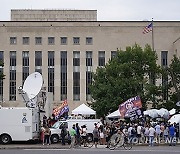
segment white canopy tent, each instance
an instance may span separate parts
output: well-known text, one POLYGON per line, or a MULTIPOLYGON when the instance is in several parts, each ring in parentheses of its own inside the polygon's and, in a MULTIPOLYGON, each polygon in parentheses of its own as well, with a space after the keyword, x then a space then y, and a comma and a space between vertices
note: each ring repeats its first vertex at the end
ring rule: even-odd
POLYGON ((167 121, 170 122, 171 124, 176 123, 180 123, 180 114, 175 114, 177 115, 174 115, 167 121))
POLYGON ((84 104, 82 104, 76 108, 73 110, 72 109, 72 114, 77 115, 81 114, 82 115, 96 115, 96 111, 95 111, 86 105, 84 104))
POLYGON ((110 118, 120 118, 120 114, 119 110, 117 110, 113 112, 107 116, 105 117, 110 118))

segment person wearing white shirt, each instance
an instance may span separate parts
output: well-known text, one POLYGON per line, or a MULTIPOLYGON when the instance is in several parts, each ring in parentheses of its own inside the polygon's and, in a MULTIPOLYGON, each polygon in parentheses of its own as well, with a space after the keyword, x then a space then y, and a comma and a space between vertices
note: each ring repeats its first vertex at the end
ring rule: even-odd
POLYGON ((145 135, 145 143, 148 143, 149 141, 149 128, 148 124, 145 128, 144 137, 145 135))
POLYGON ((137 127, 137 131, 138 143, 142 143, 141 136, 141 132, 142 128, 139 124, 137 127))
POLYGON ((159 124, 158 124, 155 126, 156 136, 157 143, 160 143, 160 140, 161 128, 159 124))
POLYGON ((165 142, 166 144, 168 142, 169 130, 168 126, 165 126, 164 133, 163 131, 164 135, 163 133, 165 142))
POLYGON ((155 130, 152 126, 153 125, 150 125, 149 132, 149 146, 154 146, 154 142, 155 130))

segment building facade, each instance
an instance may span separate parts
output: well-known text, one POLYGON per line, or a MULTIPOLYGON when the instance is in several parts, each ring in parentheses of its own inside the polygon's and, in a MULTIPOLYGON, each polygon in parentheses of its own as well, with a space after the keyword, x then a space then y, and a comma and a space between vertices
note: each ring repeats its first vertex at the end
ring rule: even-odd
POLYGON ((27 9, 23 10, 22 10, 15 9, 11 10, 11 21, 97 21, 97 10, 31 10, 27 9))
MULTIPOLYGON (((143 21, 47 21, 26 21, 0 21, 0 58, 4 63, 4 67, 0 69, 6 75, 4 80, 0 84, 0 101, 3 106, 24 106, 21 96, 18 93, 18 87, 22 85, 28 75, 36 71, 40 72, 42 74, 44 81, 44 87, 46 87, 47 91, 53 93, 53 105, 56 106, 63 102, 66 98, 71 110, 83 103, 91 102, 91 97, 88 86, 92 79, 92 72, 95 72, 98 66, 104 66, 116 53, 118 49, 124 49, 128 46, 132 46, 136 43, 143 47, 147 44, 152 44, 152 36, 150 31, 148 34, 143 34, 143 28, 151 22, 143 21)), ((180 56, 180 21, 154 21, 154 47, 158 56, 158 65, 168 65, 170 62, 174 54, 180 56)))

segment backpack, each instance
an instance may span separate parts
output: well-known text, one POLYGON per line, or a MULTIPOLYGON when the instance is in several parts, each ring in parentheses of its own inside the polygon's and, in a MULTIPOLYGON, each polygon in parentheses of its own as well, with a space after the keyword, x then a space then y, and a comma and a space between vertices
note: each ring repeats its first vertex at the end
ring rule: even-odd
POLYGON ((134 128, 132 128, 131 133, 132 135, 136 134, 136 132, 134 128))
POLYGON ((64 136, 68 135, 67 134, 67 130, 65 128, 64 130, 64 136))
POLYGON ((67 130, 63 128, 61 131, 61 136, 66 136, 67 134, 67 130))

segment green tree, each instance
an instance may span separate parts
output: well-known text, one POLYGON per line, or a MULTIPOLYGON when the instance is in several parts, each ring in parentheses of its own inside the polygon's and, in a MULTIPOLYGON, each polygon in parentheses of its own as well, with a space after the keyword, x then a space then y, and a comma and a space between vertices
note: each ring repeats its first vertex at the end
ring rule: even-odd
POLYGON ((167 87, 164 87, 165 91, 163 92, 167 92, 167 94, 169 98, 170 99, 164 100, 164 103, 159 106, 164 107, 170 110, 170 109, 175 108, 179 108, 176 106, 176 102, 180 101, 180 58, 178 58, 178 57, 174 55, 173 59, 172 60, 170 65, 166 67, 163 68, 163 76, 166 76, 167 78, 167 87))
POLYGON ((113 111, 117 110, 119 105, 131 97, 140 96, 144 107, 145 109, 148 101, 153 101, 153 105, 156 106, 158 99, 154 96, 159 96, 161 93, 161 88, 152 83, 152 75, 153 73, 153 78, 157 78, 160 72, 160 67, 156 65, 157 55, 152 50, 150 46, 148 45, 145 46, 144 51, 140 46, 136 44, 131 47, 127 47, 125 51, 122 50, 118 51, 117 56, 113 58, 103 67, 98 67, 96 71, 93 75, 93 81, 91 87, 91 94, 93 99, 92 106, 97 112, 98 116, 104 116, 113 111))

